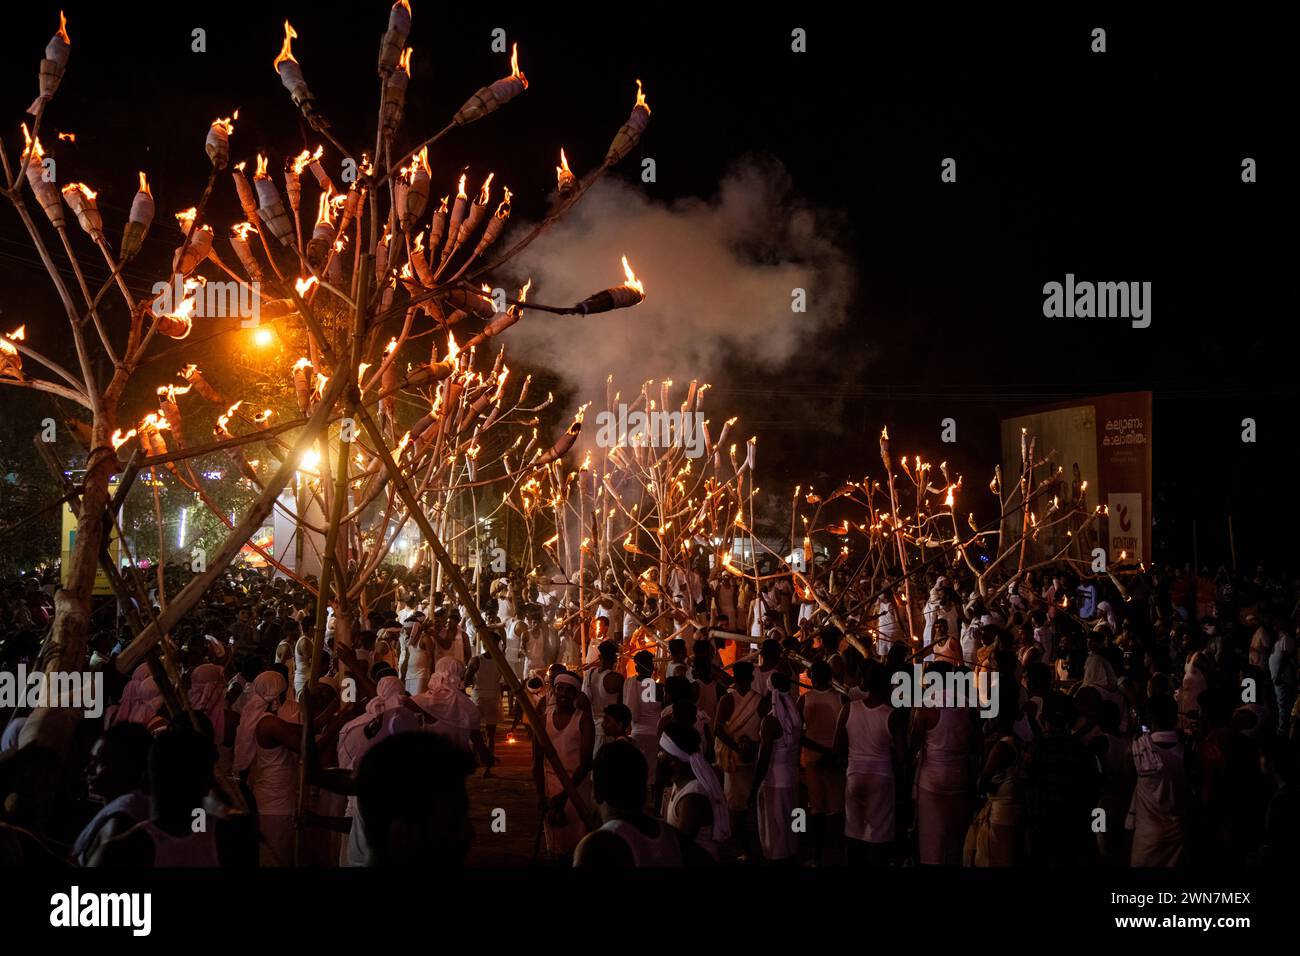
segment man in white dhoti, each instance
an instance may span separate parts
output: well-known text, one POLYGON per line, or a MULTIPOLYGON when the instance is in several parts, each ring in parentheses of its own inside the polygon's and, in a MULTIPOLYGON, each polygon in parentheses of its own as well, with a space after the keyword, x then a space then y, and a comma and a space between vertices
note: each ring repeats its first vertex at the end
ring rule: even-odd
POLYGON ((770 678, 770 710, 760 724, 760 746, 754 772, 754 783, 750 798, 751 806, 757 807, 759 837, 764 857, 770 862, 793 862, 798 855, 798 840, 794 828, 794 814, 798 798, 798 766, 801 723, 794 703, 790 697, 791 681, 788 674, 777 671, 770 678))

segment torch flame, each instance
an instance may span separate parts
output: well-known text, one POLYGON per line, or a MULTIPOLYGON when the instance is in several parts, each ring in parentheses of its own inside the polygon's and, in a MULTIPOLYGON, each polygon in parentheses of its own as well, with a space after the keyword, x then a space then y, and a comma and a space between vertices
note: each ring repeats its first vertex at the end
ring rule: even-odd
POLYGON ((193 223, 197 216, 197 211, 194 206, 175 215, 179 223, 183 228, 193 223))
POLYGON ((6 334, 6 338, 15 341, 20 341, 25 340, 25 324, 6 334))
POLYGON ((231 117, 223 118, 218 118, 213 121, 211 125, 214 129, 220 128, 228 135, 233 133, 234 120, 238 118, 238 110, 236 110, 231 117))
POLYGON ((511 67, 511 76, 516 77, 520 80, 524 88, 527 90, 528 82, 525 76, 518 66, 518 44, 516 43, 512 46, 511 67))
POLYGON ((60 11, 60 25, 57 34, 66 43, 70 45, 70 38, 66 30, 66 17, 62 11, 60 11))
POLYGON ((457 198, 462 200, 468 197, 465 189, 467 174, 463 173, 460 178, 458 187, 457 198))
POLYGON ((637 98, 634 104, 634 109, 639 107, 643 108, 648 115, 650 112, 642 86, 642 81, 638 78, 636 81, 638 89, 637 98))
POLYGON ((330 198, 328 193, 321 193, 318 206, 318 216, 316 222, 316 226, 332 224, 330 213, 330 198))
POLYGON ((248 222, 243 222, 232 226, 232 237, 246 241, 249 234, 254 228, 253 224, 248 222))
POLYGON ((447 362, 454 362, 457 360, 460 350, 457 344, 453 333, 449 331, 448 336, 448 349, 446 359, 447 362))
POLYGON ((138 172, 139 178, 139 191, 151 196, 151 192, 149 186, 146 175, 143 171, 138 172))
POLYGON ((410 61, 413 50, 411 47, 407 47, 399 57, 398 68, 410 76, 410 61))
POLYGON ((561 149, 561 165, 556 168, 557 175, 563 172, 571 172, 563 147, 561 149))
POLYGON ((292 53, 291 44, 291 40, 299 36, 286 18, 284 25, 284 38, 281 51, 273 62, 273 68, 278 74, 281 63, 288 61, 298 63, 292 53))
POLYGON ((396 350, 398 343, 397 337, 393 337, 385 348, 385 354, 391 354, 396 350))
POLYGON ((24 138, 25 146, 22 154, 24 159, 30 154, 31 158, 38 163, 44 158, 44 152, 39 140, 39 138, 33 139, 25 122, 21 124, 21 128, 24 138))
POLYGON ((294 373, 311 366, 311 362, 309 358, 305 357, 302 357, 295 362, 291 369, 294 373))
POLYGON ((490 192, 490 185, 494 176, 494 172, 490 172, 481 189, 478 201, 480 205, 487 205, 490 192))
POLYGON ((260 179, 269 178, 267 171, 268 161, 267 157, 260 152, 257 157, 257 165, 254 179, 260 179))
POLYGON ((71 132, 58 132, 58 139, 64 141, 75 143, 76 139, 75 133, 71 132))
POLYGON ((520 290, 518 297, 519 302, 521 303, 525 302, 528 293, 531 287, 532 282, 531 276, 520 290))
POLYGON ((300 296, 305 295, 318 281, 315 276, 311 276, 304 279, 300 278, 295 281, 295 288, 300 296))
POLYGON ((74 190, 79 190, 87 200, 93 200, 98 196, 96 192, 91 190, 88 186, 83 183, 71 183, 63 187, 62 191, 65 195, 74 190))
POLYGON ((637 278, 629 264, 625 254, 622 258, 622 263, 626 278, 626 284, 640 293, 644 294, 644 287, 642 282, 637 278))
POLYGON ((137 432, 134 428, 124 434, 121 429, 116 429, 111 438, 115 452, 123 444, 127 441, 136 436, 137 432))
POLYGON ((323 146, 318 146, 315 152, 313 153, 305 149, 292 161, 292 172, 296 175, 300 175, 303 170, 313 162, 318 161, 321 157, 323 153, 323 146))

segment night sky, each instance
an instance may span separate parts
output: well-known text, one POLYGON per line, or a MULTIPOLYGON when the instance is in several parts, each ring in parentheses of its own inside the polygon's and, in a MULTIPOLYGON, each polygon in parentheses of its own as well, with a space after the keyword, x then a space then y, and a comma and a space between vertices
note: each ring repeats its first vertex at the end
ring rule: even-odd
MULTIPOLYGON (((530 90, 503 114, 474 125, 446 157, 434 156, 434 182, 452 181, 454 164, 500 165, 516 195, 516 217, 541 214, 561 144, 576 156, 599 157, 631 105, 635 77, 644 80, 654 115, 638 152, 616 172, 633 182, 641 155, 657 159, 658 182, 637 185, 658 201, 709 196, 736 160, 752 153, 780 159, 803 198, 841 213, 830 227, 856 267, 850 320, 807 344, 779 375, 737 356, 717 374, 711 402, 761 435, 761 483, 775 488, 814 481, 822 488, 879 467, 875 437, 887 422, 897 451, 947 459, 978 490, 999 458, 998 420, 1040 405, 1107 391, 1153 389, 1157 557, 1180 557, 1197 517, 1202 563, 1226 559, 1226 515, 1233 514, 1241 563, 1291 554, 1297 527, 1291 484, 1296 386, 1288 332, 1295 312, 1279 293, 1289 282, 1276 223, 1291 200, 1278 138, 1293 110, 1282 108, 1283 28, 1223 17, 1180 25, 1139 23, 1117 14, 945 16, 931 11, 911 22, 787 11, 703 14, 701 5, 603 5, 593 14, 573 5, 437 4, 414 0, 414 71, 399 145, 410 146, 442 126, 470 92, 508 71, 489 45, 493 26, 518 43, 530 90), (1120 320, 1047 320, 1042 313, 1042 285, 1071 272, 1082 279, 1153 282, 1152 326, 1137 330, 1120 320), (959 444, 939 445, 939 421, 957 418, 959 444), (790 30, 807 28, 809 53, 790 53, 790 30), (1106 54, 1088 52, 1094 26, 1108 30, 1106 54), (957 158, 958 182, 940 183, 940 160, 957 158), (1240 182, 1245 156, 1258 160, 1260 183, 1240 182), (1239 440, 1244 416, 1259 422, 1256 446, 1239 440)), ((322 108, 346 142, 373 143, 375 59, 389 3, 277 3, 234 5, 66 4, 73 49, 68 73, 46 117, 42 140, 58 161, 60 180, 85 179, 97 189, 114 246, 141 168, 148 170, 159 211, 143 257, 127 271, 138 290, 162 273, 179 237, 171 214, 196 203, 209 169, 202 147, 209 121, 239 108, 232 162, 265 150, 280 158, 320 139, 303 126, 271 67, 287 16, 301 35, 293 49, 322 108), (194 27, 207 29, 207 53, 189 50, 194 27), (76 146, 56 143, 56 130, 74 130, 76 146)), ((32 344, 56 351, 65 319, 20 225, 7 205, 0 212, 0 326, 26 323, 32 344)), ((58 5, 29 2, 7 11, 0 70, 5 148, 16 157, 44 45, 57 25, 58 5)), ((233 188, 223 176, 209 217, 220 226, 240 218, 233 188)))

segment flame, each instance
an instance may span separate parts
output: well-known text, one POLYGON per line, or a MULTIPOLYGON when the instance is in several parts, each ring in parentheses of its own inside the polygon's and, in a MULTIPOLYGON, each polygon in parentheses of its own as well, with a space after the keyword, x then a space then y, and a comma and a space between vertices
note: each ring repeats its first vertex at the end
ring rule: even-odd
POLYGON ((220 128, 228 135, 233 133, 234 120, 238 118, 238 110, 236 110, 231 117, 215 119, 210 126, 215 129, 220 128))
POLYGON ((638 89, 637 98, 634 104, 634 109, 639 107, 643 108, 648 115, 650 112, 642 86, 642 81, 638 78, 636 81, 638 89))
POLYGON ((243 241, 247 241, 248 234, 254 230, 253 224, 248 222, 243 222, 233 226, 231 232, 233 237, 243 241))
POLYGON ((954 506, 955 501, 955 497, 954 493, 956 485, 950 485, 947 490, 945 501, 945 505, 950 508, 954 506))
POLYGON ((269 178, 267 171, 268 160, 266 156, 260 152, 257 156, 257 165, 254 179, 269 178))
POLYGON ((304 472, 311 474, 315 474, 319 464, 319 455, 317 451, 313 449, 307 449, 300 458, 299 469, 304 472))
POLYGON ((556 167, 557 177, 562 173, 571 173, 571 171, 563 148, 562 147, 560 152, 561 160, 561 166, 556 167))
POLYGON ((457 344, 453 333, 449 331, 448 336, 448 349, 446 359, 447 362, 454 362, 457 360, 460 350, 457 344))
POLYGON ((313 286, 317 284, 318 280, 315 276, 311 276, 304 279, 300 278, 295 281, 295 288, 300 296, 305 295, 313 286))
POLYGON ((25 122, 20 125, 25 144, 22 156, 24 161, 29 154, 34 161, 38 163, 44 158, 44 151, 40 143, 39 138, 33 139, 25 122))
POLYGON ((426 175, 431 174, 431 168, 428 159, 428 147, 424 146, 416 158, 416 162, 412 162, 412 178, 414 178, 414 173, 417 168, 421 168, 425 171, 426 175))
POLYGON ((156 389, 157 396, 166 396, 168 402, 174 405, 176 395, 188 393, 193 386, 183 386, 179 387, 173 384, 170 384, 165 386, 161 386, 156 389))
POLYGON ((25 340, 25 324, 6 334, 6 338, 15 341, 21 341, 25 340))
POLYGON ((83 183, 71 183, 63 187, 62 192, 66 194, 73 190, 79 190, 87 200, 93 200, 98 196, 96 192, 91 190, 88 186, 83 183))
POLYGON ((399 441, 396 447, 396 453, 399 457, 409 443, 411 436, 409 429, 399 441))
POLYGON ((295 362, 291 369, 295 373, 311 366, 311 362, 309 358, 305 357, 302 357, 295 362))
POLYGON ((321 194, 318 206, 318 216, 316 222, 316 226, 325 225, 332 225, 330 203, 330 195, 326 192, 321 194))
POLYGON ((143 171, 138 172, 139 178, 139 191, 151 196, 151 192, 149 186, 146 175, 143 171))
POLYGON ((462 200, 468 197, 465 189, 467 174, 463 173, 460 178, 458 187, 457 198, 462 200))
POLYGON ((292 161, 291 168, 294 175, 300 175, 303 170, 310 164, 319 160, 323 154, 323 146, 318 146, 314 154, 305 149, 292 161))
POLYGON ((887 426, 882 427, 881 438, 883 440, 889 440, 889 436, 887 430, 887 426))
POLYGON ((364 383, 364 377, 367 370, 371 367, 371 363, 365 362, 361 362, 358 366, 358 382, 362 384, 364 383))
POLYGON ((268 408, 253 416, 254 423, 261 424, 269 420, 273 413, 272 409, 268 408))
POLYGON ((494 176, 494 172, 490 172, 481 189, 478 201, 480 205, 485 205, 489 202, 490 185, 494 176))
POLYGON ((396 337, 393 337, 387 345, 385 349, 385 354, 391 354, 397 349, 398 341, 396 337))
POLYGON ((518 44, 514 43, 512 48, 511 63, 511 76, 519 79, 526 90, 528 82, 525 76, 518 66, 518 44))
POLYGON ((197 211, 195 207, 192 207, 175 215, 181 226, 184 227, 191 225, 197 217, 197 211))
POLYGON ((644 294, 644 287, 642 282, 638 280, 629 264, 625 254, 622 258, 622 263, 626 278, 626 285, 643 294, 644 294))
POLYGON ((60 25, 56 35, 62 38, 65 43, 70 45, 70 38, 66 30, 66 18, 62 10, 60 13, 60 25))
POLYGON ((413 49, 408 46, 399 57, 398 68, 407 74, 409 78, 410 72, 410 62, 413 49))
POLYGON ((531 287, 532 281, 530 277, 519 291, 518 300, 521 303, 525 302, 528 293, 531 287))
POLYGON ((59 132, 57 135, 59 140, 75 143, 76 139, 75 133, 71 132, 59 132))
POLYGON ((288 61, 297 63, 291 49, 291 40, 299 36, 286 18, 284 25, 284 38, 281 51, 273 62, 273 69, 278 73, 281 63, 288 61))
POLYGON ((424 233, 422 229, 416 236, 413 245, 413 252, 418 253, 423 251, 423 239, 424 233))
POLYGON ((115 452, 119 448, 127 441, 136 436, 137 432, 134 428, 124 434, 120 428, 115 431, 111 437, 112 444, 115 452))

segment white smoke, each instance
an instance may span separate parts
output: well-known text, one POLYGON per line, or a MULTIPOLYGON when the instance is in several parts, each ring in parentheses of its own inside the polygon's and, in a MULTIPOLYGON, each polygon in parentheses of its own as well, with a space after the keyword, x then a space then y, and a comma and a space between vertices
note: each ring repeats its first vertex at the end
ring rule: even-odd
POLYGON ((560 317, 532 311, 508 333, 508 352, 523 361, 550 368, 576 389, 574 405, 590 400, 603 408, 609 373, 625 397, 635 394, 646 379, 673 379, 679 392, 691 379, 711 382, 730 360, 778 374, 804 349, 814 349, 820 331, 845 321, 853 278, 847 256, 837 244, 841 216, 830 210, 815 209, 795 196, 787 171, 775 160, 746 158, 724 177, 714 198, 662 204, 650 201, 639 189, 611 178, 594 185, 567 217, 527 248, 511 266, 518 278, 533 277, 529 300, 564 307, 624 281, 621 258, 624 254, 646 290, 646 299, 634 308, 587 317, 560 317), (806 290, 806 312, 792 312, 793 290, 806 290))

